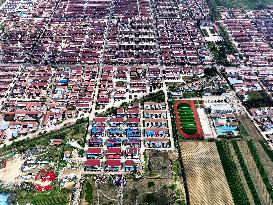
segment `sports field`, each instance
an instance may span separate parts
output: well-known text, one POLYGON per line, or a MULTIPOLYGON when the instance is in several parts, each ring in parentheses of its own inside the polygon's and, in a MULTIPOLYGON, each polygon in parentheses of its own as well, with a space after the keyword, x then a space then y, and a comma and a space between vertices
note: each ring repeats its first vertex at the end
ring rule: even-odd
POLYGON ((185 103, 182 103, 178 105, 178 109, 180 121, 181 126, 183 131, 187 134, 191 135, 196 133, 197 131, 196 123, 195 122, 193 112, 191 106, 185 103))
POLYGON ((203 134, 197 111, 194 104, 194 101, 188 101, 182 100, 175 103, 174 109, 176 117, 176 121, 178 130, 182 137, 187 139, 190 138, 190 139, 203 138, 203 134))

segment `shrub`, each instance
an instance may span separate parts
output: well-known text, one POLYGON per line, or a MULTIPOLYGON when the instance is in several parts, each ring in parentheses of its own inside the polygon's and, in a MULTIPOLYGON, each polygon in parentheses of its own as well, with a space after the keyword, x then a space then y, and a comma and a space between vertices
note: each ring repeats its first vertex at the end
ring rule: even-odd
POLYGON ((156 198, 154 194, 152 193, 150 193, 146 195, 144 199, 144 200, 146 203, 151 204, 155 202, 156 202, 156 198))
POLYGON ((149 182, 148 183, 148 188, 150 188, 154 186, 156 184, 152 181, 151 181, 149 182))

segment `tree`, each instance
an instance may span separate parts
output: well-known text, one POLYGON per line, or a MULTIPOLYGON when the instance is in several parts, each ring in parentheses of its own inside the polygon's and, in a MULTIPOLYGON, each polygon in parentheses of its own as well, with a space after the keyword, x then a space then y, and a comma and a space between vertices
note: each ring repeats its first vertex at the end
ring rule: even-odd
POLYGON ((207 77, 213 77, 217 75, 217 69, 214 67, 210 68, 205 68, 204 71, 204 75, 207 77))
POLYGON ((149 182, 148 183, 148 188, 150 188, 154 186, 156 184, 152 181, 151 181, 149 182))
POLYGON ((144 199, 145 202, 149 204, 156 203, 156 198, 154 194, 152 193, 150 193, 146 195, 144 199))
POLYGON ((87 181, 86 183, 85 198, 85 199, 88 204, 92 204, 93 202, 93 188, 91 184, 89 184, 91 183, 87 181))
POLYGON ((131 189, 131 197, 133 202, 135 202, 139 194, 139 193, 138 189, 134 187, 135 188, 131 189))

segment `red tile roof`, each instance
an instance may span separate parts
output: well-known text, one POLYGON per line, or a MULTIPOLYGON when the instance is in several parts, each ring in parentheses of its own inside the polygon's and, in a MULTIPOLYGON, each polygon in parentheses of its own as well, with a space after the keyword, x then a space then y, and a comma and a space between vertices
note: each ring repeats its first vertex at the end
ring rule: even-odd
POLYGON ((103 118, 96 117, 98 118, 94 118, 93 121, 94 122, 106 122, 107 120, 107 118, 101 117, 103 118))
POLYGON ((112 117, 111 122, 123 122, 123 118, 113 118, 112 117))
POLYGON ((135 164, 133 160, 126 160, 125 162, 125 166, 134 166, 134 164, 135 164))
POLYGON ((119 160, 106 160, 105 166, 106 164, 106 166, 115 167, 121 166, 121 161, 119 160))
POLYGON ((85 166, 100 166, 100 160, 92 159, 90 159, 85 162, 85 166))
POLYGON ((107 154, 117 154, 121 153, 121 148, 119 147, 112 147, 114 148, 109 147, 107 151, 107 154))
POLYGON ((98 154, 102 153, 102 148, 88 148, 87 152, 85 153, 98 154))
POLYGON ((131 123, 139 123, 140 122, 140 118, 128 118, 128 122, 131 123))
POLYGON ((130 114, 139 114, 140 112, 140 110, 138 109, 129 109, 126 111, 130 114))

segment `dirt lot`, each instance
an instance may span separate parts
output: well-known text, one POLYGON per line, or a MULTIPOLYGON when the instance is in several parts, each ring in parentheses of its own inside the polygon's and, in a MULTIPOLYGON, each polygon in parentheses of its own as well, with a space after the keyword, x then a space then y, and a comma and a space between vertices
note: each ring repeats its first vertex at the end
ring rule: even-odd
POLYGON ((24 175, 21 170, 21 165, 22 165, 24 161, 17 155, 7 160, 7 163, 5 168, 0 169, 0 181, 5 184, 9 184, 13 183, 14 184, 18 184, 22 182, 24 180, 19 180, 18 178, 23 175, 24 175))
POLYGON ((170 158, 171 157, 172 157, 170 153, 166 152, 152 151, 146 151, 146 156, 148 156, 148 175, 151 177, 156 177, 167 178, 172 177, 172 162, 170 158))
POLYGON ((225 175, 218 153, 217 148, 214 142, 181 142, 181 149, 183 157, 183 162, 186 174, 186 178, 188 186, 189 192, 190 204, 194 205, 198 205, 225 204, 233 204, 233 200, 225 175))

